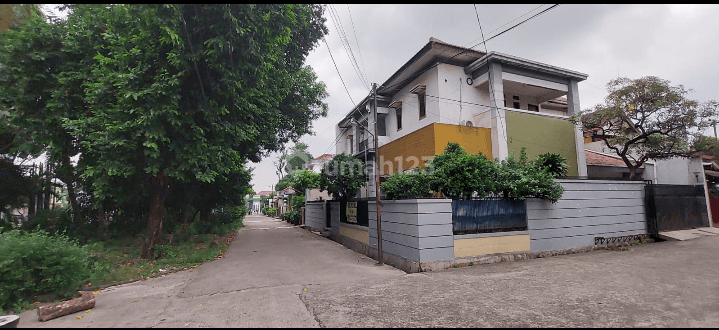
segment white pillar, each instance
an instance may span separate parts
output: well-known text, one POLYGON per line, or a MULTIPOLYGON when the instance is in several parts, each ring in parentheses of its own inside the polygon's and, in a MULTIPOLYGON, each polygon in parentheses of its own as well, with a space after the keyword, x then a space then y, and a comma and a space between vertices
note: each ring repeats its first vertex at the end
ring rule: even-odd
MULTIPOLYGON (((577 155, 578 175, 581 177, 587 176, 586 154, 584 148, 584 138, 581 124, 574 124, 575 146, 577 155)), ((567 99, 568 105, 568 115, 570 116, 579 114, 581 110, 579 100, 578 83, 576 80, 572 79, 568 85, 567 99)))
POLYGON ((489 63, 488 69, 489 75, 489 85, 491 113, 491 129, 492 151, 492 156, 501 160, 508 158, 508 142, 506 126, 506 116, 504 108, 504 96, 501 64, 497 63, 489 63))

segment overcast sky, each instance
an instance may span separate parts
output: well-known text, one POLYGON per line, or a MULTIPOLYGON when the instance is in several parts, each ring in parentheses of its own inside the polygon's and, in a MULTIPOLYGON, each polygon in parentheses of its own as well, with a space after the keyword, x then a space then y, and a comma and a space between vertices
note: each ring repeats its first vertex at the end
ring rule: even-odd
MULTIPOLYGON (((588 79, 579 83, 581 109, 589 108, 602 101, 606 93, 606 82, 619 76, 633 78, 653 75, 692 89, 691 98, 701 101, 719 98, 719 45, 716 41, 719 34, 719 5, 561 5, 488 42, 488 49, 588 74, 588 79)), ((340 39, 335 23, 341 23, 356 58, 369 82, 383 83, 433 37, 452 44, 469 47, 480 42, 480 32, 474 6, 470 4, 452 5, 385 5, 335 4, 339 22, 335 22, 325 10, 329 34, 325 37, 352 98, 357 103, 369 94, 355 72, 340 39)), ((327 46, 321 41, 305 61, 327 86, 329 96, 325 101, 329 106, 328 116, 313 122, 314 136, 305 136, 300 140, 309 145, 309 152, 316 157, 324 153, 334 153, 335 125, 353 106, 330 57, 327 46)), ((487 38, 552 5, 488 5, 478 4, 477 11, 487 38), (501 26, 529 12, 526 16, 506 26, 501 26)), ((254 168, 252 184, 255 191, 267 190, 278 181, 272 162, 277 155, 271 155, 259 163, 250 165, 254 168)))
MULTIPOLYGON (((619 76, 633 78, 653 75, 692 89, 691 98, 701 101, 719 98, 719 45, 716 41, 719 33, 719 5, 561 5, 488 42, 488 49, 588 74, 588 80, 579 83, 581 109, 589 108, 602 101, 606 94, 606 82, 619 76)), ((481 35, 473 5, 350 5, 334 4, 339 19, 357 60, 369 82, 382 83, 434 37, 452 44, 469 47, 479 42, 481 35)), ((329 106, 328 116, 312 123, 315 136, 305 136, 300 140, 309 145, 309 152, 316 157, 324 153, 334 153, 335 125, 354 106, 344 88, 324 42, 320 43, 305 61, 328 87, 329 96, 325 101, 329 106)), ((532 11, 540 5, 478 5, 477 9, 485 35, 489 37, 550 6, 546 5, 532 11), (530 11, 528 15, 506 26, 501 26, 530 11)), ((355 103, 369 94, 354 70, 330 14, 325 11, 329 33, 326 38, 341 75, 355 103)), ((272 162, 277 155, 272 155, 254 166, 252 185, 256 191, 267 190, 278 181, 272 162)))

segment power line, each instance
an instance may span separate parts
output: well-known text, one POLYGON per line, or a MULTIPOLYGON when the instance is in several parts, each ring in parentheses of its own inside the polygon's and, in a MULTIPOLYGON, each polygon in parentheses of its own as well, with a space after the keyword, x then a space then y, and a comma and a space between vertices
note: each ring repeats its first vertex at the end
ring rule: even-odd
POLYGON ((326 40, 323 35, 323 40, 327 47, 330 54, 332 60, 339 76, 347 93, 350 98, 352 102, 355 106, 356 108, 356 104, 353 100, 343 79, 340 73, 335 61, 333 57, 329 46, 326 41, 326 40))
POLYGON ((453 56, 446 59, 440 62, 438 62, 424 70, 401 81, 393 84, 389 86, 383 86, 385 91, 390 88, 394 87, 403 83, 414 79, 420 75, 437 66, 440 64, 443 64, 452 59, 468 51, 481 44, 483 44, 501 35, 538 16, 543 14, 552 9, 556 8, 560 4, 556 4, 534 15, 499 33, 477 44, 458 53, 453 56))
MULTIPOLYGON (((489 68, 487 72, 488 74, 490 94, 490 100, 494 97, 495 103, 496 115, 500 118, 499 122, 501 126, 501 130, 506 132, 506 131, 503 125, 503 120, 498 108, 497 103, 496 95, 494 94, 493 85, 491 79, 492 72, 489 68)), ((485 50, 485 54, 488 53, 486 42, 482 28, 481 23, 476 6, 476 4, 473 4, 477 19, 481 34, 482 42, 485 50)), ((509 143, 506 134, 499 134, 504 137, 505 142, 509 143)), ((506 121, 506 115, 505 118, 506 121)))
MULTIPOLYGON (((497 28, 489 32, 488 31, 488 35, 515 21, 542 7, 543 6, 547 4, 543 4, 539 6, 538 6, 527 12, 522 15, 519 16, 497 28)), ((465 46, 470 44, 476 41, 484 38, 485 37, 481 37, 471 41, 466 44, 465 45, 465 46)), ((476 11, 476 5, 475 7, 475 13, 476 11)))
POLYGON ((364 72, 365 78, 367 77, 366 72, 366 68, 364 64, 363 59, 361 52, 360 45, 359 47, 358 39, 356 35, 355 27, 353 21, 349 4, 347 4, 348 11, 350 16, 352 26, 355 39, 360 57, 361 63, 362 63, 362 67, 364 72))
POLYGON ((361 83, 369 90, 368 83, 362 73, 352 51, 351 46, 347 38, 340 20, 339 15, 333 5, 327 5, 328 11, 335 27, 337 29, 340 40, 346 52, 352 66, 359 78, 361 83))

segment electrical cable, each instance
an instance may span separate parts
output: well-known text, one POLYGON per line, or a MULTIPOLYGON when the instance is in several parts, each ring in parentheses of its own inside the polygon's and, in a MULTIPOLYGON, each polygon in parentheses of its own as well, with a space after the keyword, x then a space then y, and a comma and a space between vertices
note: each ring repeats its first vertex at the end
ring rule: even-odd
MULTIPOLYGON (((506 115, 504 120, 502 117, 497 104, 497 99, 494 93, 493 86, 491 78, 492 78, 492 71, 488 66, 488 83, 490 90, 490 100, 494 97, 495 105, 495 109, 497 117, 499 117, 499 122, 501 126, 500 130, 501 129, 505 134, 500 134, 504 139, 508 146, 509 142, 507 139, 506 131, 503 125, 503 121, 506 120, 506 115)), ((481 34, 482 42, 485 50, 485 54, 489 52, 486 44, 486 42, 483 31, 481 25, 481 23, 476 6, 476 4, 473 4, 477 19, 481 34)))
POLYGON ((466 52, 471 50, 475 47, 485 43, 515 28, 522 24, 545 13, 550 10, 556 8, 560 4, 556 4, 532 16, 497 34, 469 48, 467 48, 460 52, 442 61, 438 62, 424 70, 403 80, 393 84, 389 86, 382 86, 384 90, 387 90, 408 81, 412 80, 431 69, 452 59, 466 52))
POLYGON ((340 73, 335 61, 333 57, 329 46, 324 37, 323 35, 323 40, 327 47, 330 54, 332 60, 339 76, 347 93, 350 98, 350 99, 355 106, 356 108, 356 104, 352 98, 344 81, 340 73))
POLYGON ((333 5, 328 5, 330 16, 336 29, 337 29, 340 40, 350 60, 350 62, 359 78, 361 83, 369 90, 368 83, 361 71, 354 55, 343 27, 340 20, 339 15, 333 5))
POLYGON ((347 4, 348 11, 350 16, 352 26, 354 35, 358 50, 360 56, 359 56, 361 61, 363 70, 364 72, 365 78, 367 78, 366 72, 366 68, 363 61, 363 57, 361 53, 361 51, 356 34, 355 26, 354 25, 349 4, 347 4))

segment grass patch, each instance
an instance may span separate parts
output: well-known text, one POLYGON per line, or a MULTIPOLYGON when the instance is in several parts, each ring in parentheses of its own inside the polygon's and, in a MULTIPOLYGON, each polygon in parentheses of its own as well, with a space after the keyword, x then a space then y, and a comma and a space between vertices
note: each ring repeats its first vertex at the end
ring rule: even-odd
MULTIPOLYGON (((155 259, 140 259, 144 235, 139 235, 135 237, 119 238, 89 243, 84 246, 90 257, 90 274, 78 289, 87 291, 101 288, 134 280, 140 280, 181 270, 195 268, 204 262, 222 258, 236 234, 236 230, 242 227, 242 221, 239 220, 211 230, 206 234, 182 233, 174 233, 165 237, 161 243, 155 246, 155 259)), ((34 309, 41 303, 57 303, 68 299, 52 294, 46 294, 25 297, 14 302, 9 310, 0 314, 17 314, 34 309)))
POLYGON ((110 242, 106 245, 97 243, 91 246, 91 252, 95 260, 96 269, 83 288, 88 289, 100 287, 137 279, 143 279, 179 270, 194 268, 206 261, 217 259, 227 251, 229 244, 234 237, 235 232, 223 235, 213 234, 196 235, 184 242, 174 242, 170 244, 161 244, 156 246, 155 254, 159 259, 151 260, 140 259, 142 238, 116 240, 110 242))

